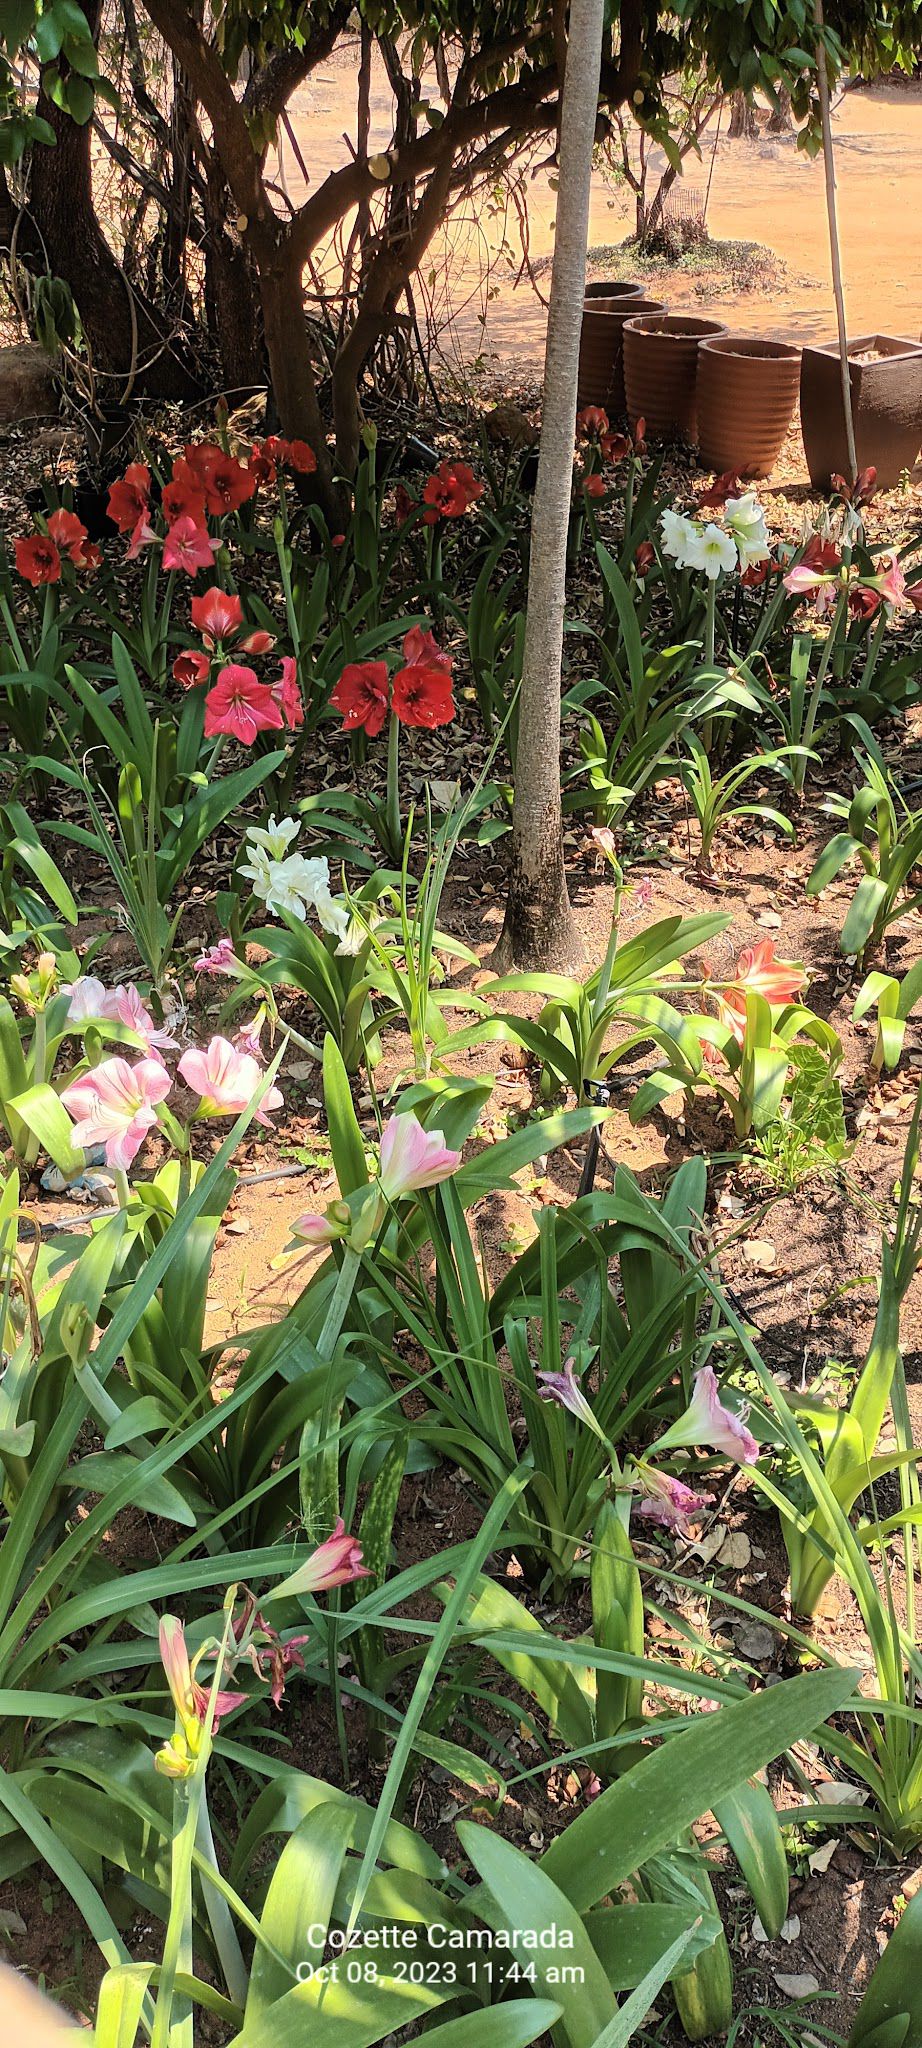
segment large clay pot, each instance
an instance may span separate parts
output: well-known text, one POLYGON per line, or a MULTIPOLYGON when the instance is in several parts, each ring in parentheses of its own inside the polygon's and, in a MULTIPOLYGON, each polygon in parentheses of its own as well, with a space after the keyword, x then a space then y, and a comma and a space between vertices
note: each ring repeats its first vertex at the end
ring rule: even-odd
POLYGON ((622 299, 590 299, 585 302, 581 332, 578 378, 578 406, 601 405, 613 419, 625 411, 625 399, 622 360, 622 335, 625 322, 633 314, 640 312, 658 312, 666 310, 662 302, 633 294, 622 299))
MULTIPOLYGON (((858 471, 874 466, 879 487, 887 490, 898 483, 902 471, 913 467, 922 446, 922 344, 901 336, 873 335, 848 341, 849 375, 858 471), (862 362, 853 359, 875 350, 878 359, 862 362)), ((818 490, 829 490, 832 475, 848 476, 849 464, 846 442, 838 344, 832 341, 803 349, 800 389, 801 423, 810 481, 818 490)))
POLYGON ((623 332, 624 370, 627 413, 632 424, 643 417, 649 438, 665 441, 683 440, 693 445, 697 440, 697 416, 696 393, 699 344, 704 339, 727 334, 724 322, 693 315, 665 313, 627 317, 623 332))
POLYGON ((607 299, 621 300, 630 297, 638 298, 646 296, 646 287, 644 283, 632 280, 604 279, 587 283, 584 296, 586 300, 607 299))
POLYGON ((702 464, 720 473, 732 471, 753 476, 768 476, 778 458, 797 403, 800 375, 800 348, 780 341, 723 334, 702 340, 699 350, 697 372, 698 441, 702 464))

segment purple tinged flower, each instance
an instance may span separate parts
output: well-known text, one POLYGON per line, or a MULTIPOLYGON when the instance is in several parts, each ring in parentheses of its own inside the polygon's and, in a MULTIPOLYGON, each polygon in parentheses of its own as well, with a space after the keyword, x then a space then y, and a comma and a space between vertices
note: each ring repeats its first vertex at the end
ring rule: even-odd
POLYGON ((708 1493, 697 1493, 677 1478, 644 1464, 638 1468, 637 1478, 644 1491, 644 1496, 639 1505, 639 1515, 683 1535, 690 1533, 690 1521, 700 1515, 706 1507, 713 1504, 714 1496, 708 1493))
POLYGON ((562 1371, 537 1370, 535 1374, 541 1397, 567 1410, 592 1429, 602 1441, 606 1440, 589 1403, 577 1382, 575 1360, 571 1356, 565 1360, 562 1371))
POLYGON ((229 937, 224 937, 209 948, 206 948, 193 964, 195 973, 212 976, 229 975, 233 976, 237 966, 233 943, 229 937))
POLYGON ((688 1408, 657 1442, 656 1451, 685 1447, 710 1447, 738 1464, 755 1465, 759 1456, 758 1443, 745 1424, 749 1406, 734 1411, 721 1402, 716 1375, 712 1367, 706 1365, 696 1373, 692 1398, 688 1408))
POLYGON ((269 1592, 264 1605, 275 1599, 330 1590, 361 1577, 372 1575, 363 1564, 361 1544, 345 1530, 344 1522, 339 1518, 332 1533, 295 1572, 269 1592))

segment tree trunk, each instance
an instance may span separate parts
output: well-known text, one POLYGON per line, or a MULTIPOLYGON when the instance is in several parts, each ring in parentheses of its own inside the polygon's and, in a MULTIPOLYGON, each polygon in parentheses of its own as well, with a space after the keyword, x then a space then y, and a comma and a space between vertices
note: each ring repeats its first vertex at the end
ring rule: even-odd
POLYGON ((270 258, 257 255, 264 330, 271 384, 283 436, 305 439, 317 457, 316 497, 335 532, 345 523, 347 506, 344 494, 335 485, 307 340, 300 263, 294 251, 283 240, 270 258))
POLYGON ((778 90, 778 107, 771 113, 766 132, 773 135, 793 132, 792 104, 790 92, 782 85, 778 90))
POLYGON ((557 212, 547 334, 539 459, 533 512, 523 672, 516 760, 511 863, 505 921, 496 962, 564 970, 577 964, 582 950, 567 891, 563 852, 560 764, 561 694, 567 545, 571 504, 578 362, 587 252, 592 156, 598 103, 604 0, 572 0, 562 107, 557 212))
POLYGON ((729 139, 755 139, 758 134, 758 124, 755 109, 745 93, 738 90, 731 95, 731 115, 728 133, 729 139))
MULTIPOLYGON (((96 369, 111 373, 104 395, 117 402, 134 368, 133 390, 162 397, 185 398, 198 395, 198 383, 190 368, 164 343, 164 331, 140 294, 130 289, 99 225, 92 194, 91 124, 79 126, 40 92, 35 110, 56 132, 56 148, 38 144, 32 150, 30 208, 44 244, 48 269, 69 286, 81 317, 96 369)), ((101 0, 81 0, 92 35, 98 34, 101 0)))

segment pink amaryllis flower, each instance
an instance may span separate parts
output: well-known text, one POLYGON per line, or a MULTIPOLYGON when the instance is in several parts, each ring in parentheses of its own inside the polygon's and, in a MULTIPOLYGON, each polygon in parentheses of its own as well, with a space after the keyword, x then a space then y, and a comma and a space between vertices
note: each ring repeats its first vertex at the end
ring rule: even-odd
POLYGON ((656 1443, 655 1451, 688 1447, 710 1447, 738 1464, 756 1464, 759 1452, 757 1441, 746 1426, 747 1406, 735 1411, 721 1402, 716 1374, 711 1366, 704 1366, 695 1375, 693 1395, 687 1409, 656 1443))
POLYGON ((352 1227, 352 1214, 347 1202, 340 1200, 329 1204, 324 1212, 307 1212, 295 1221, 292 1227, 293 1235, 314 1247, 323 1247, 339 1241, 349 1234, 352 1227))
POLYGON ((342 1519, 338 1519, 332 1533, 297 1570, 270 1592, 266 1601, 309 1593, 328 1591, 362 1577, 371 1575, 362 1562, 362 1550, 359 1541, 347 1533, 342 1519))
POLYGON ((412 1112, 392 1115, 383 1132, 381 1140, 379 1178, 381 1188, 389 1201, 394 1202, 412 1192, 433 1186, 452 1175, 460 1164, 461 1154, 446 1147, 442 1130, 426 1131, 412 1112))
POLYGON ((79 1023, 99 1020, 105 1015, 104 1006, 107 992, 103 983, 99 978, 89 975, 80 977, 73 983, 64 985, 61 992, 69 994, 70 1000, 67 1016, 68 1023, 79 1023))
POLYGON ((242 626, 243 616, 241 600, 236 593, 228 593, 215 586, 191 601, 191 618, 193 627, 201 634, 206 647, 213 649, 215 645, 236 637, 242 626))
POLYGON ((84 1149, 102 1143, 109 1166, 124 1170, 130 1165, 156 1120, 156 1106, 165 1099, 171 1088, 171 1078, 159 1058, 144 1058, 132 1065, 120 1056, 105 1060, 63 1089, 61 1099, 74 1121, 73 1144, 84 1149))
MULTIPOLYGON (((262 1076, 259 1064, 251 1055, 240 1052, 224 1037, 214 1036, 206 1049, 190 1048, 178 1062, 178 1072, 189 1087, 200 1098, 197 1116, 208 1117, 239 1114, 249 1106, 260 1084, 262 1076)), ((282 1093, 272 1086, 255 1114, 255 1121, 271 1127, 271 1119, 267 1112, 282 1107, 282 1093)))
POLYGON ((452 656, 438 646, 432 631, 418 626, 412 626, 403 639, 403 652, 405 660, 409 665, 419 663, 431 669, 441 669, 450 675, 452 668, 452 656))
POLYGON ((566 1359, 561 1371, 537 1370, 535 1376, 542 1398, 567 1410, 598 1433, 598 1426, 590 1405, 577 1382, 575 1360, 571 1357, 566 1359))
POLYGON ((281 673, 276 682, 270 686, 273 698, 281 712, 285 724, 291 731, 304 724, 303 700, 297 678, 297 663, 293 657, 287 656, 281 659, 281 673))
POLYGON ((771 1005, 776 1006, 795 1000, 804 988, 806 977, 802 964, 775 958, 773 939, 767 938, 754 946, 742 949, 738 958, 734 980, 735 986, 762 994, 771 1005))
POLYGON ((235 975, 237 964, 233 941, 226 935, 210 947, 203 950, 193 963, 194 971, 198 974, 217 976, 226 974, 235 975))
POLYGON ((689 1534, 691 1521, 699 1516, 706 1507, 713 1504, 714 1496, 708 1493, 697 1493, 675 1477, 645 1464, 637 1469, 637 1479, 644 1492, 638 1511, 641 1517, 655 1522, 682 1535, 689 1534))
POLYGON ((183 513, 168 529, 163 548, 162 565, 165 570, 178 570, 193 576, 202 568, 212 569, 220 543, 210 537, 204 525, 198 523, 189 513, 183 513))
POLYGON ((207 738, 225 734, 237 738, 243 745, 251 746, 260 730, 281 729, 285 723, 282 709, 270 686, 260 682, 253 670, 245 665, 230 663, 221 670, 205 701, 204 733, 207 738))
POLYGON ((153 1016, 145 1004, 135 984, 119 985, 105 995, 102 1015, 109 1020, 123 1024, 142 1040, 147 1050, 169 1050, 177 1048, 178 1041, 166 1031, 157 1026, 153 1016))

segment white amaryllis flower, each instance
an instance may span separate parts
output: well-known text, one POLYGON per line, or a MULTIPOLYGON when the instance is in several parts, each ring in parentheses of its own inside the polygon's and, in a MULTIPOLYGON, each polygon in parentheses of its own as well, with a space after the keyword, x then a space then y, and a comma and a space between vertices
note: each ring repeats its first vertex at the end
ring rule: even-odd
POLYGON ((254 895, 265 904, 268 911, 277 916, 286 913, 305 923, 310 910, 315 913, 323 929, 341 939, 345 938, 350 922, 347 907, 332 895, 328 860, 324 857, 308 858, 295 852, 280 859, 272 859, 264 847, 252 847, 253 859, 238 871, 251 881, 254 895))
POLYGON ((245 837, 247 849, 255 856, 261 852, 273 861, 283 860, 289 847, 297 837, 301 828, 297 820, 288 817, 278 822, 272 813, 265 828, 253 826, 248 827, 245 837))
POLYGON ((721 572, 730 572, 735 568, 738 560, 738 552, 736 543, 732 536, 714 522, 709 522, 695 537, 689 545, 686 558, 687 566, 703 571, 708 579, 716 581, 721 572))
POLYGON ((679 567, 693 566, 689 550, 699 539, 699 530, 694 521, 668 507, 662 514, 660 524, 663 552, 672 558, 679 567))
POLYGON ((739 554, 740 566, 744 570, 755 563, 766 559, 769 553, 768 537, 763 509, 755 492, 748 492, 737 498, 728 498, 725 507, 725 518, 727 530, 735 540, 739 554))

